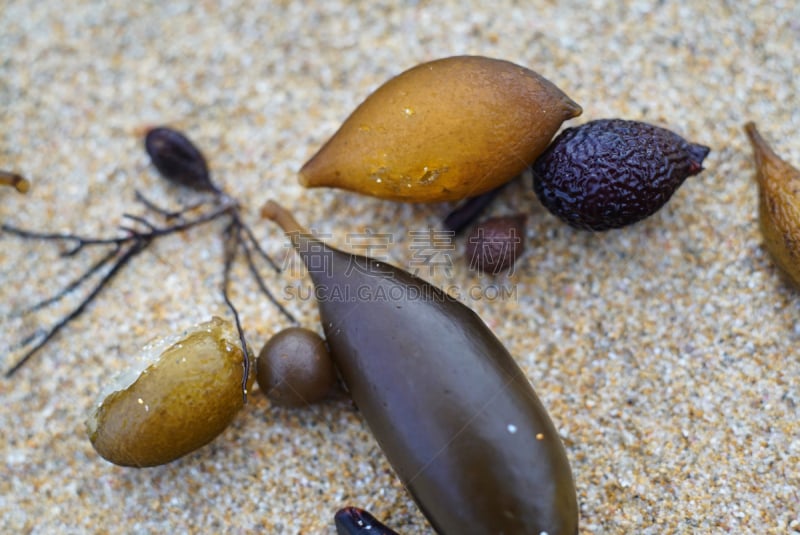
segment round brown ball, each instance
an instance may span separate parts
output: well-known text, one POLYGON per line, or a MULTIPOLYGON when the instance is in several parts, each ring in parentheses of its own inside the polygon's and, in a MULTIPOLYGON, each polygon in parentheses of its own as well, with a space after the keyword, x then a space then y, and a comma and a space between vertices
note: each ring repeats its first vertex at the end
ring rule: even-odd
POLYGON ((256 368, 256 378, 260 388, 272 403, 280 406, 301 407, 317 402, 326 396, 334 386, 336 377, 334 366, 324 340, 316 333, 305 328, 291 327, 276 333, 263 347, 257 359, 256 368))

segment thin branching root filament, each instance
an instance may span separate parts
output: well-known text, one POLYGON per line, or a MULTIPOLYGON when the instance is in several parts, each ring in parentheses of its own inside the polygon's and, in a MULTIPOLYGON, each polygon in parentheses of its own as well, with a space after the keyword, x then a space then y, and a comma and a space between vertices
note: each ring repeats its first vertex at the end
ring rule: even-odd
MULTIPOLYGON (((279 266, 262 248, 252 231, 242 218, 238 201, 211 182, 205 159, 198 149, 181 133, 167 128, 159 127, 149 131, 146 137, 145 146, 154 164, 164 178, 176 184, 210 194, 210 198, 175 211, 159 206, 137 191, 136 199, 145 209, 149 217, 127 213, 123 213, 118 236, 105 238, 66 233, 54 233, 30 231, 7 224, 0 226, 3 232, 24 240, 56 242, 66 247, 60 256, 72 259, 87 248, 104 248, 104 253, 94 263, 55 294, 14 314, 22 316, 50 306, 95 279, 99 279, 75 308, 66 314, 48 329, 40 329, 20 342, 16 349, 26 351, 4 375, 10 377, 93 302, 131 260, 145 250, 159 238, 183 232, 210 222, 220 220, 228 221, 223 230, 224 250, 221 294, 235 321, 244 356, 242 389, 245 396, 250 364, 246 340, 239 315, 229 296, 231 268, 241 252, 259 289, 287 320, 293 324, 298 323, 294 316, 275 298, 259 271, 257 261, 262 260, 276 273, 280 272, 279 266)), ((0 171, 0 184, 13 185, 22 191, 13 181, 16 175, 0 171)))

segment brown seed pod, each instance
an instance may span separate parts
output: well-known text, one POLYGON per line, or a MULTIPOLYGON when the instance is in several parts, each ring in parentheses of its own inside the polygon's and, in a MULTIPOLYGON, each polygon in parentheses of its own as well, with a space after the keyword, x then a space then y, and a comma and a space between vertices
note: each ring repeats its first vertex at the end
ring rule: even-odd
POLYGON ((507 61, 475 56, 457 56, 424 63, 406 71, 382 85, 357 108, 328 142, 300 169, 300 182, 307 187, 335 187, 387 199, 412 202, 431 202, 455 200, 478 195, 505 183, 519 174, 543 151, 564 120, 580 115, 582 109, 553 84, 535 72, 507 61))
POLYGON ((324 340, 315 332, 299 327, 290 327, 277 333, 265 344, 256 361, 256 376, 259 387, 275 406, 300 407, 314 403, 324 398, 331 390, 335 384, 336 376, 333 363, 324 340))
MULTIPOLYGON (((182 334, 159 339, 144 348, 136 365, 119 377, 116 383, 106 388, 86 422, 89 437, 96 451, 109 462, 125 466, 146 467, 168 463, 210 442, 226 428, 243 405, 242 389, 243 357, 236 329, 228 322, 216 317, 210 321, 196 326, 182 334)), ((247 387, 253 383, 250 376, 247 387)))
POLYGON ((748 122, 744 127, 753 148, 756 166, 756 179, 759 190, 759 222, 765 245, 777 265, 785 272, 796 287, 800 289, 800 171, 781 159, 770 147, 759 133, 753 122, 748 122))
POLYGON ((470 269, 476 269, 484 273, 497 274, 511 268, 524 251, 525 226, 526 216, 521 214, 520 215, 490 218, 476 225, 468 237, 465 252, 465 257, 469 264, 470 269))

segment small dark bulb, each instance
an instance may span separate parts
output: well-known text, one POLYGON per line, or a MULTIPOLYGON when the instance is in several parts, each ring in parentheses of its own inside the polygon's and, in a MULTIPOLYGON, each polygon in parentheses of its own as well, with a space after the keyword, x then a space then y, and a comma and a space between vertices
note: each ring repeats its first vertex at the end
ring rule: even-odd
POLYGON ((199 191, 221 192, 211 180, 207 164, 204 156, 190 140, 182 133, 166 127, 157 127, 148 131, 145 138, 145 148, 153 163, 163 177, 171 182, 199 191))
POLYGON ((467 239, 465 254, 466 260, 469 264, 470 269, 476 269, 484 273, 497 274, 510 269, 516 261, 524 252, 525 226, 526 217, 522 215, 495 217, 486 220, 475 226, 467 239))

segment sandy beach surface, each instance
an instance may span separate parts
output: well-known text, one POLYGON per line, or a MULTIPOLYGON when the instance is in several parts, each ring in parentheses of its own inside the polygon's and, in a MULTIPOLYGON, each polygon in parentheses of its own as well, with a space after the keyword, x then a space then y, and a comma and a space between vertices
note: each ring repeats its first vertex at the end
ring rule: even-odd
MULTIPOLYGON (((391 77, 425 60, 471 53, 506 59, 535 70, 558 85, 585 110, 567 126, 611 116, 652 122, 712 148, 701 174, 687 180, 661 212, 629 228, 599 234, 573 230, 547 212, 536 199, 528 173, 501 192, 486 215, 527 214, 525 252, 511 273, 491 278, 468 269, 462 236, 440 251, 443 263, 421 275, 459 297, 482 317, 515 356, 548 409, 567 450, 575 478, 583 533, 800 533, 800 293, 784 281, 763 246, 757 223, 757 199, 752 152, 741 126, 752 119, 780 156, 800 167, 800 4, 794 1, 706 2, 341 2, 71 2, 60 8, 49 2, 8 0, 0 8, 0 167, 31 179, 28 195, 0 187, 0 222, 37 231, 117 237, 125 212, 159 219, 135 200, 136 190, 170 210, 198 201, 200 195, 165 183, 153 168, 141 144, 146 129, 165 124, 183 131, 204 151, 217 183, 242 203, 241 212, 265 250, 286 266, 294 265, 283 232, 258 216, 262 203, 276 198, 302 221, 345 250, 368 232, 388 235, 380 255, 401 268, 419 267, 419 233, 438 228, 454 204, 401 204, 328 189, 305 189, 297 183, 297 171, 368 94, 391 77)), ((333 514, 346 504, 367 508, 403 535, 433 532, 389 466, 357 410, 342 396, 307 409, 278 409, 257 390, 230 427, 211 444, 168 465, 146 469, 119 468, 97 456, 87 437, 83 423, 99 392, 150 339, 229 313, 221 297, 223 220, 159 240, 131 262, 96 300, 13 377, 0 379, 0 531, 4 533, 217 533, 334 534, 333 514)), ((104 248, 89 248, 70 258, 59 256, 70 244, 25 241, 3 232, 0 236, 0 364, 7 370, 23 352, 18 345, 75 308, 90 286, 82 287, 51 306, 24 315, 20 312, 60 290, 103 255, 104 248)), ((233 268, 231 294, 255 350, 288 322, 259 292, 242 259, 233 268)), ((310 284, 301 269, 274 274, 261 265, 266 283, 304 326, 321 331, 315 302, 298 291, 310 284)))

